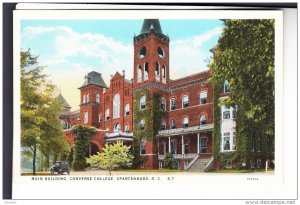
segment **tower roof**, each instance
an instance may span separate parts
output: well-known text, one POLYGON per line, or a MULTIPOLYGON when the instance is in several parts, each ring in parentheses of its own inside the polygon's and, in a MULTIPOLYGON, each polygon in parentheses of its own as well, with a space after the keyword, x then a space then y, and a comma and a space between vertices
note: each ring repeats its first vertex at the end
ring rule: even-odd
POLYGON ((85 81, 83 85, 80 88, 84 87, 91 84, 97 85, 104 88, 107 88, 107 86, 104 81, 101 75, 102 74, 94 71, 93 71, 89 73, 85 76, 85 81))
POLYGON ((56 98, 57 101, 62 104, 63 107, 67 108, 71 108, 71 107, 62 95, 60 92, 59 94, 56 98))
POLYGON ((154 31, 154 33, 159 34, 163 34, 163 32, 162 32, 160 24, 159 19, 144 19, 143 25, 141 31, 140 35, 141 34, 150 33, 150 30, 153 29, 154 31))

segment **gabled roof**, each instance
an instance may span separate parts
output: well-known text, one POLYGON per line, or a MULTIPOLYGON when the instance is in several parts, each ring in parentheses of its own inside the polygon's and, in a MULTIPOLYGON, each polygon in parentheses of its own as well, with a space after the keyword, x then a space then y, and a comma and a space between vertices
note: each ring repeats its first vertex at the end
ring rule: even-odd
POLYGON ((141 30, 140 34, 150 33, 150 30, 153 29, 154 31, 154 33, 159 34, 163 34, 163 32, 162 32, 160 24, 159 19, 144 19, 143 25, 141 30))
POLYGON ((62 95, 60 92, 59 94, 56 98, 57 101, 61 103, 63 107, 67 108, 71 108, 71 107, 62 95))
POLYGON ((93 71, 89 73, 85 76, 85 81, 83 85, 80 88, 84 87, 91 84, 101 86, 99 87, 107 88, 107 86, 104 81, 101 75, 102 74, 94 71, 93 71))
POLYGON ((119 72, 116 72, 112 79, 113 80, 118 78, 123 77, 119 72))

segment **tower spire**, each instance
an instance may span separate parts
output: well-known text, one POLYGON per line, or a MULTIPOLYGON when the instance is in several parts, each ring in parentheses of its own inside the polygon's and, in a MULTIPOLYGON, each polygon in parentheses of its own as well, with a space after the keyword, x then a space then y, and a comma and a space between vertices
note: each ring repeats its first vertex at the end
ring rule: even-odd
POLYGON ((159 34, 163 34, 160 24, 159 19, 144 19, 143 25, 141 30, 140 34, 150 33, 150 30, 153 29, 154 31, 154 33, 159 34))

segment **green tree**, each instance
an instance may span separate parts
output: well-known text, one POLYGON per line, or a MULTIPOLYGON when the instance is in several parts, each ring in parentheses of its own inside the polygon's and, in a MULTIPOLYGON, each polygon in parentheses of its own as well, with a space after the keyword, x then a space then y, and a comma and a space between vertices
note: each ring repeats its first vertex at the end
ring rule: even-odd
POLYGON ((77 125, 72 127, 72 131, 76 136, 75 140, 74 153, 74 157, 72 166, 74 170, 80 171, 85 169, 87 165, 86 160, 86 153, 90 145, 90 140, 94 133, 95 134, 96 133, 96 129, 94 127, 81 125, 77 125))
POLYGON ((45 155, 48 160, 48 154, 61 154, 65 152, 68 145, 64 138, 59 118, 62 107, 59 105, 54 96, 54 92, 55 86, 47 80, 47 76, 43 72, 43 67, 37 62, 37 57, 32 55, 29 50, 25 51, 21 51, 20 55, 21 57, 20 61, 21 75, 21 146, 29 148, 32 153, 33 173, 35 176, 36 168, 36 154, 38 149, 45 155))
POLYGON ((229 106, 237 105, 238 109, 237 130, 237 140, 239 157, 248 162, 251 160, 256 161, 257 156, 264 158, 274 158, 274 145, 271 143, 274 139, 274 94, 274 53, 275 49, 274 38, 274 20, 258 19, 254 20, 223 20, 224 24, 224 30, 214 50, 214 58, 209 66, 212 76, 209 81, 216 87, 220 87, 226 78, 229 83, 230 93, 229 97, 225 101, 221 101, 220 104, 225 104, 229 106))
POLYGON ((93 167, 100 168, 107 170, 108 170, 110 175, 112 170, 115 169, 122 167, 130 167, 132 164, 133 156, 129 153, 130 146, 123 145, 123 142, 117 141, 117 143, 109 145, 110 144, 105 144, 105 146, 102 153, 99 153, 99 152, 95 155, 94 155, 89 158, 87 158, 87 162, 93 167))

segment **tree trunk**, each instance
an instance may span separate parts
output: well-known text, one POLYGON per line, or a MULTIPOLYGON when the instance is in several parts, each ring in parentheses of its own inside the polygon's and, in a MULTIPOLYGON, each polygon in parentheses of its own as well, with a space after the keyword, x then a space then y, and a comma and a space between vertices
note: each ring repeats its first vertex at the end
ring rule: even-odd
POLYGON ((33 175, 36 175, 36 165, 35 167, 36 161, 36 143, 34 144, 33 155, 33 175))

